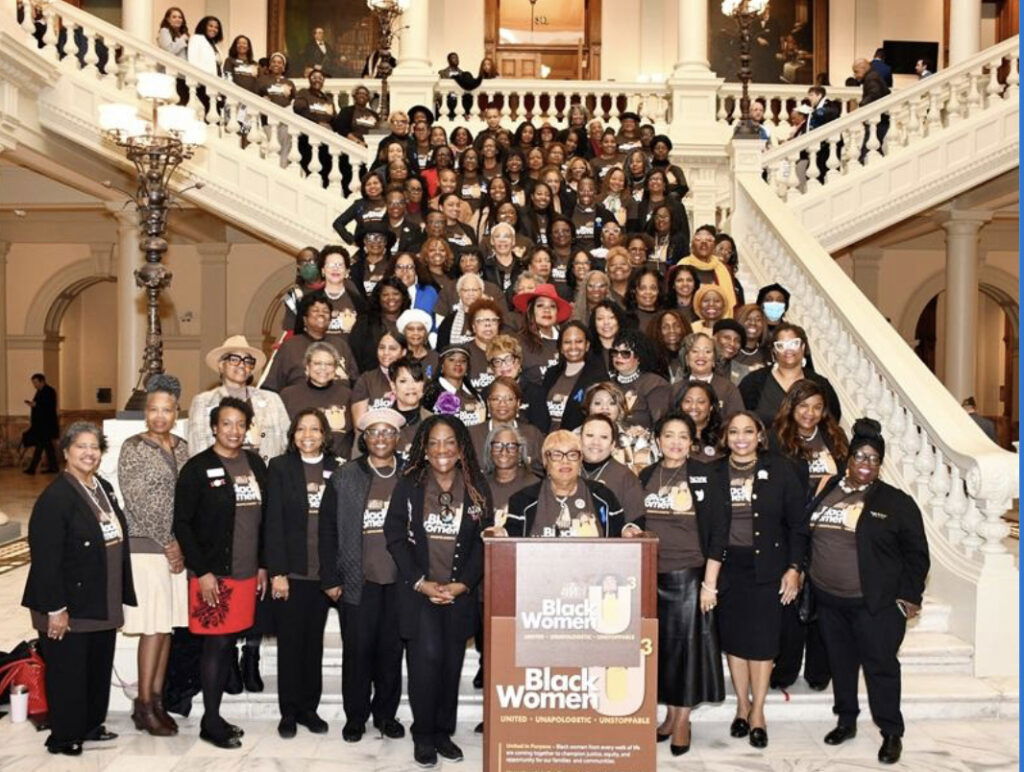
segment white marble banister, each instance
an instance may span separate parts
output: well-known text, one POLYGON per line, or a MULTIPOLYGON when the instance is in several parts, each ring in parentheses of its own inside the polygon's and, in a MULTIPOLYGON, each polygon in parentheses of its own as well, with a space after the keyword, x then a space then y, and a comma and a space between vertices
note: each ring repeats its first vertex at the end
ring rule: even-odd
MULTIPOLYGON (((752 101, 763 100, 766 105, 764 123, 772 130, 773 138, 783 140, 791 127, 789 111, 807 97, 809 85, 789 84, 770 84, 752 83, 749 87, 749 96, 752 101)), ((739 102, 743 86, 738 83, 724 83, 719 90, 717 120, 724 123, 732 123, 739 118, 739 102)), ((859 87, 837 86, 826 87, 827 98, 835 100, 841 107, 841 114, 846 115, 859 99, 861 92, 859 87)))
POLYGON ((923 512, 933 563, 930 586, 941 586, 944 597, 967 597, 970 604, 960 609, 961 631, 980 648, 1004 660, 1013 641, 981 638, 979 631, 995 617, 997 629, 1002 623, 985 592, 1004 593, 998 605, 1011 604, 1015 615, 1017 575, 1014 557, 1004 544, 1010 525, 1002 518, 1019 494, 1018 457, 991 442, 874 306, 784 203, 763 183, 758 168, 759 148, 736 149, 738 162, 744 151, 750 168, 735 177, 735 208, 730 229, 744 258, 744 272, 750 287, 779 281, 793 293, 787 319, 805 328, 818 372, 829 379, 840 398, 846 428, 860 415, 879 419, 888 445, 882 477, 915 498, 923 512))
POLYGON ((503 125, 529 120, 538 125, 546 121, 559 125, 566 124, 570 105, 582 104, 592 116, 602 119, 607 125, 618 126, 620 113, 628 111, 638 112, 643 123, 651 123, 661 130, 670 122, 671 93, 664 83, 625 83, 602 81, 527 79, 501 79, 485 80, 478 89, 468 93, 450 79, 441 79, 435 87, 435 107, 439 108, 442 124, 465 124, 471 129, 484 124, 481 104, 495 103, 501 109, 503 125), (471 99, 462 100, 465 94, 471 99))
MULTIPOLYGON (((58 64, 63 72, 83 72, 104 85, 116 87, 122 101, 135 102, 134 89, 137 72, 160 69, 185 81, 189 91, 189 105, 201 111, 197 90, 203 88, 212 105, 221 104, 223 109, 207 110, 206 119, 211 128, 211 141, 228 138, 264 160, 300 176, 296 153, 281 152, 280 138, 306 135, 312 144, 326 146, 335 162, 331 182, 340 183, 337 160, 341 156, 347 156, 355 163, 364 163, 372 156, 367 148, 342 137, 223 78, 215 77, 97 17, 60 0, 49 0, 40 4, 46 28, 39 54, 58 64), (245 144, 238 136, 241 128, 240 117, 244 117, 247 128, 245 144), (99 52, 106 49, 106 61, 101 71, 99 52), (252 127, 264 125, 266 131, 253 131, 252 127), (67 31, 65 40, 61 42, 59 30, 67 31)), ((21 26, 26 35, 31 35, 35 25, 23 19, 21 26)), ((309 184, 317 184, 311 174, 309 184)))
POLYGON ((881 157, 903 152, 945 128, 994 108, 1005 101, 1017 103, 1019 87, 1019 38, 1014 36, 958 64, 864 107, 859 107, 838 119, 767 152, 761 159, 772 188, 781 199, 813 192, 862 167, 867 166, 881 157), (796 173, 802 159, 806 165, 805 175, 796 173), (1005 77, 999 78, 1001 68, 1005 68, 1005 77))

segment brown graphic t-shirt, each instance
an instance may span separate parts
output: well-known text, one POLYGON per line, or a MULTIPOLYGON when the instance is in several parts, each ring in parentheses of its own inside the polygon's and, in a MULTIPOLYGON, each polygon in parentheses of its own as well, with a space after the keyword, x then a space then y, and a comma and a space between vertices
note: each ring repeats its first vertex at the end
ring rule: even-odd
POLYGON ((810 439, 801 438, 804 448, 810 451, 812 455, 808 461, 809 481, 809 488, 812 497, 817 490, 819 484, 823 478, 835 475, 837 471, 837 465, 835 460, 825 443, 819 427, 810 439))
POLYGON ((700 544, 693 498, 688 483, 685 465, 675 469, 668 469, 660 465, 654 471, 645 487, 644 505, 647 529, 659 536, 658 561, 658 573, 664 573, 703 566, 705 561, 700 544))
POLYGON ((456 476, 450 491, 443 491, 432 474, 428 474, 425 481, 423 516, 429 555, 428 580, 444 583, 451 581, 454 561, 455 547, 463 516, 464 490, 460 474, 456 476))
POLYGON ((848 490, 843 482, 824 497, 810 519, 812 538, 812 555, 810 567, 810 574, 814 584, 826 592, 839 597, 848 598, 862 598, 856 538, 856 529, 864 507, 865 490, 848 490))
POLYGON ((530 537, 602 537, 602 526, 598 519, 597 510, 589 489, 583 482, 579 481, 573 494, 565 497, 556 496, 549 482, 542 485, 536 509, 536 515, 529 534, 530 537))
POLYGON ((397 477, 394 466, 371 469, 372 477, 365 510, 363 514, 362 537, 362 557, 364 580, 383 585, 395 583, 397 576, 397 568, 387 548, 383 530, 384 523, 397 477))
POLYGON ((255 576, 258 569, 258 546, 262 515, 262 498, 260 489, 244 452, 240 452, 235 458, 219 457, 227 472, 234 487, 235 503, 235 511, 232 550, 232 579, 246 579, 255 576))
POLYGON ((731 505, 731 520, 728 546, 739 547, 753 547, 753 533, 752 500, 754 477, 754 466, 747 470, 737 469, 730 461, 729 466, 729 473, 730 477, 729 490, 731 505))
POLYGON ((307 500, 307 511, 306 536, 307 562, 305 572, 289 574, 290 578, 313 580, 319 580, 319 568, 318 535, 320 511, 325 486, 330 483, 329 478, 331 473, 324 470, 322 455, 318 460, 303 460, 303 468, 307 500))

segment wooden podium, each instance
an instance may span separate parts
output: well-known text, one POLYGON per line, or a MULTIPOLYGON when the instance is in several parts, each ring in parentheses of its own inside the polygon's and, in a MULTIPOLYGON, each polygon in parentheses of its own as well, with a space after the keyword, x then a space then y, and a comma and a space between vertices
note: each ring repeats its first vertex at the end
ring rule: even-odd
POLYGON ((657 644, 656 538, 613 539, 581 538, 534 539, 486 538, 485 543, 484 612, 485 772, 583 772, 590 770, 625 772, 650 772, 656 768, 657 644))

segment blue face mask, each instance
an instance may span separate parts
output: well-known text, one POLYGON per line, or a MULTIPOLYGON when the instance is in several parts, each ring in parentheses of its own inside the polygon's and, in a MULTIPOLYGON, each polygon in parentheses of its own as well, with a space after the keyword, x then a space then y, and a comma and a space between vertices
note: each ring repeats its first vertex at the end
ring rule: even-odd
POLYGON ((778 301, 767 301, 762 304, 762 309, 769 322, 776 323, 781 319, 786 309, 785 303, 778 301))

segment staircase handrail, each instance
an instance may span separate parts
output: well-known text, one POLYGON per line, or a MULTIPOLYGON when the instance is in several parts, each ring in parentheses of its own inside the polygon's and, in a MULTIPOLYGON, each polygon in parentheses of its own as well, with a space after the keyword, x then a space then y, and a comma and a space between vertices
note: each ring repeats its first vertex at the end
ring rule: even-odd
POLYGON ((882 473, 919 501, 933 544, 951 568, 965 578, 975 578, 986 556, 1006 554, 1003 541, 1010 529, 1002 517, 1019 495, 1018 457, 991 442, 950 393, 787 206, 763 183, 760 174, 736 173, 736 207, 733 232, 739 252, 750 255, 744 266, 757 282, 780 281, 793 293, 787 319, 804 326, 820 372, 828 377, 842 400, 845 425, 864 414, 880 420, 888 444, 882 473))
MULTIPOLYGON (((858 107, 844 116, 812 130, 802 137, 788 141, 762 155, 762 165, 766 168, 783 161, 795 154, 808 151, 821 145, 824 138, 837 137, 846 131, 860 128, 867 124, 877 125, 882 115, 919 102, 937 87, 951 85, 975 70, 1019 51, 1019 36, 1015 35, 970 57, 959 63, 921 80, 916 84, 894 91, 885 97, 867 105, 858 107)), ((1017 69, 1013 65, 1005 87, 1017 89, 1017 69)), ((1016 61, 1011 55, 1011 64, 1016 61)))
MULTIPOLYGON (((286 125, 293 136, 306 135, 312 143, 327 145, 334 155, 346 154, 356 163, 372 162, 372 155, 368 148, 328 130, 288 109, 284 108, 221 77, 213 76, 180 57, 171 55, 155 45, 62 0, 46 0, 41 3, 48 28, 40 53, 56 61, 58 56, 56 34, 51 34, 53 15, 70 20, 83 29, 87 37, 86 68, 90 52, 95 56, 93 35, 102 38, 110 51, 106 74, 98 73, 100 79, 118 78, 119 91, 131 91, 131 99, 135 100, 132 64, 135 57, 141 57, 147 64, 162 67, 168 74, 184 77, 190 86, 204 86, 210 95, 211 107, 207 121, 217 122, 217 114, 212 105, 218 95, 225 96, 230 103, 242 105, 254 114, 267 116, 268 121, 286 125), (115 62, 115 48, 121 48, 121 63, 115 62)), ((71 49, 75 44, 70 35, 64 47, 71 49)), ((66 51, 66 59, 75 59, 75 52, 66 51)), ((199 103, 190 99, 190 106, 199 103)), ((140 68, 147 72, 150 67, 140 68)))

